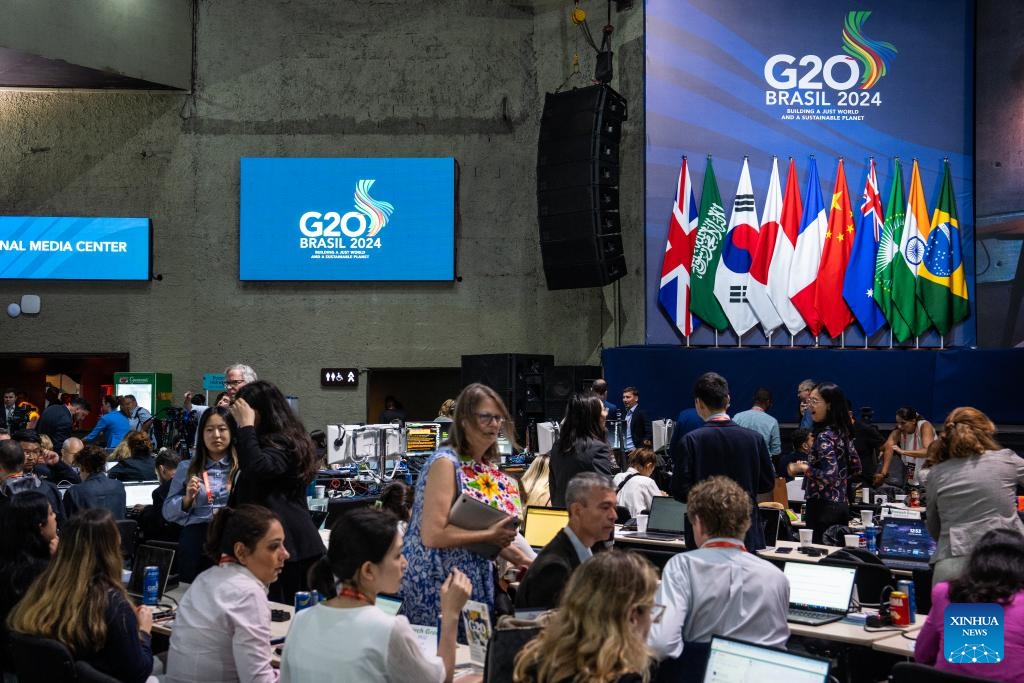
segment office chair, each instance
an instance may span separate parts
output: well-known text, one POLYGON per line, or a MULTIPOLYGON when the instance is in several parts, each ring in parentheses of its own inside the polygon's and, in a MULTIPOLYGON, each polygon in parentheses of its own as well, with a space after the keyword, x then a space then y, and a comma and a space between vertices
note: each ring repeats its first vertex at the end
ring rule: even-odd
POLYGON ((138 536, 138 520, 130 519, 124 520, 117 520, 116 524, 120 533, 121 547, 122 556, 126 566, 130 566, 131 561, 134 557, 138 536))
POLYGON ((990 679, 985 679, 972 676, 955 674, 938 670, 930 666, 909 662, 900 662, 893 667, 890 679, 892 683, 980 683, 990 679))
POLYGON ((74 666, 78 683, 120 683, 120 679, 115 678, 98 670, 86 662, 82 661, 75 661, 74 666))
POLYGON ((632 518, 629 509, 624 506, 616 505, 617 520, 616 521, 617 524, 624 524, 632 518))
POLYGON ((77 680, 74 660, 69 650, 60 641, 14 632, 10 632, 10 650, 14 667, 19 683, 63 683, 77 680))

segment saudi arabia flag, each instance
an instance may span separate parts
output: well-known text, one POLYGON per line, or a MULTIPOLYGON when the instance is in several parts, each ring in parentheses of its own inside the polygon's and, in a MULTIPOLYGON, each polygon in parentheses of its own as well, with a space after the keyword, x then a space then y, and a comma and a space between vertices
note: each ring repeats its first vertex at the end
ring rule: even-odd
POLYGON ((707 324, 720 331, 726 330, 730 324, 715 294, 715 284, 716 274, 722 251, 722 243, 728 227, 727 221, 713 169, 710 156, 707 162, 701 197, 697 232, 695 239, 690 281, 691 293, 691 312, 707 324))

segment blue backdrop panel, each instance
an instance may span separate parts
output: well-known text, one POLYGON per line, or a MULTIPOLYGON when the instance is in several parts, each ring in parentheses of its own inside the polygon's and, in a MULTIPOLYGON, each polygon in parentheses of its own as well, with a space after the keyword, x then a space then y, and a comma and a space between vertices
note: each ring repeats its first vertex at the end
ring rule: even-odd
POLYGON ((641 394, 641 407, 654 419, 677 416, 682 409, 693 407, 692 388, 697 377, 708 370, 720 373, 729 381, 732 400, 730 414, 750 408, 754 390, 763 385, 773 392, 774 404, 769 412, 783 423, 797 422, 796 386, 805 378, 838 383, 856 407, 873 406, 877 422, 893 423, 896 409, 910 404, 931 421, 939 423, 954 406, 970 405, 980 408, 999 424, 1024 424, 1024 413, 1017 398, 1024 383, 1024 350, 947 350, 887 351, 816 349, 714 349, 659 346, 636 346, 605 349, 602 358, 611 398, 616 404, 624 386, 636 386, 641 394))
MULTIPOLYGON (((743 160, 748 155, 759 220, 764 206, 773 155, 778 155, 783 185, 790 155, 796 162, 802 199, 805 195, 810 155, 816 156, 823 197, 828 201, 833 189, 838 158, 843 158, 855 216, 860 207, 870 157, 875 159, 883 203, 887 202, 892 179, 892 157, 902 159, 905 189, 908 193, 913 159, 918 158, 930 217, 938 196, 944 157, 949 159, 955 191, 972 315, 946 335, 945 347, 976 345, 974 282, 973 54, 974 4, 971 0, 832 0, 821 2, 794 0, 646 0, 646 151, 645 274, 646 342, 654 344, 676 344, 683 340, 657 302, 661 267, 682 154, 688 155, 692 180, 699 199, 707 154, 711 154, 726 213, 731 211, 743 160), (897 50, 876 82, 846 83, 852 71, 864 77, 869 72, 844 52, 843 22, 852 11, 871 11, 861 30, 865 38, 890 44, 897 50), (781 104, 799 95, 804 105, 781 104)), ((715 345, 714 331, 702 326, 690 339, 694 344, 715 345)), ((861 346, 865 337, 856 322, 846 329, 846 345, 861 346)), ((743 346, 767 343, 759 326, 744 335, 743 346)), ((888 327, 868 340, 871 346, 889 346, 888 327)), ((934 329, 920 339, 921 346, 942 346, 934 329)), ((810 332, 797 334, 796 345, 815 345, 810 332)), ((788 333, 776 331, 772 344, 790 344, 788 333)), ((718 336, 721 343, 736 343, 732 329, 718 336)), ((822 333, 821 345, 842 345, 822 333)))

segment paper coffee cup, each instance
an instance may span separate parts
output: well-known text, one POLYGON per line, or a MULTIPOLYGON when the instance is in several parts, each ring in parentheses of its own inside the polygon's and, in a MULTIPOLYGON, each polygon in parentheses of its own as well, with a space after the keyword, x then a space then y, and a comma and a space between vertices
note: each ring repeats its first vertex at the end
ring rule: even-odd
POLYGON ((813 536, 813 530, 809 529, 800 529, 799 532, 800 546, 809 546, 812 544, 813 536))
POLYGON ((873 515, 873 510, 861 510, 861 518, 862 524, 866 527, 872 525, 873 515))
POLYGON ((324 498, 326 494, 326 485, 315 485, 316 498, 324 498))
POLYGON ((845 546, 851 548, 859 548, 859 535, 855 534, 847 534, 843 536, 845 541, 845 546))
POLYGON ((637 531, 640 533, 644 533, 647 531, 648 519, 648 515, 644 514, 640 514, 636 516, 637 531))

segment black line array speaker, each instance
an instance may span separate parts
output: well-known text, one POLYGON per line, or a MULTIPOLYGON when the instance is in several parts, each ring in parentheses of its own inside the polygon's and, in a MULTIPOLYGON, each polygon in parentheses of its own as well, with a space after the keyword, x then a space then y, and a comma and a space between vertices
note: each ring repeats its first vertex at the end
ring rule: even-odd
POLYGON ((545 389, 544 384, 546 369, 554 365, 554 357, 550 355, 506 354, 483 354, 479 355, 465 355, 461 357, 461 376, 463 386, 477 382, 487 385, 496 391, 501 397, 514 421, 518 438, 523 443, 526 427, 530 420, 541 420, 544 416, 545 389))
POLYGON ((545 392, 545 405, 544 410, 546 418, 561 420, 564 416, 569 398, 575 393, 584 392, 590 389, 594 381, 602 377, 602 368, 598 366, 556 366, 546 369, 544 382, 545 392))
POLYGON ((622 123, 627 117, 626 100, 607 85, 595 85, 565 92, 547 94, 541 122, 538 149, 537 190, 540 242, 545 276, 549 290, 604 286, 626 275, 619 210, 619 145, 622 123))

